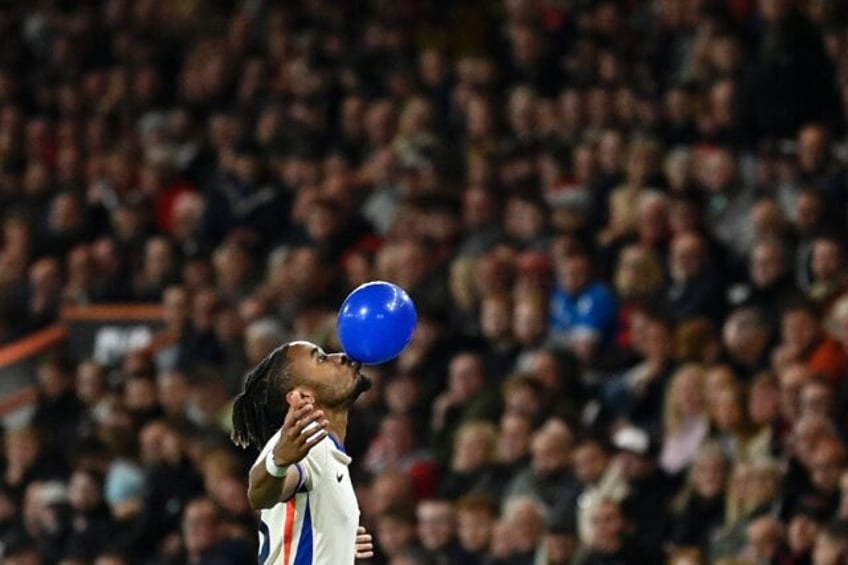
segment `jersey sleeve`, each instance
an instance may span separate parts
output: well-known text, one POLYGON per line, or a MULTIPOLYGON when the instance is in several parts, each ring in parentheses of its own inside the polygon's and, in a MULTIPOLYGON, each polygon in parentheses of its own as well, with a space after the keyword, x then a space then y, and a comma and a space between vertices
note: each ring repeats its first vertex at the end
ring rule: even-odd
POLYGON ((263 448, 254 464, 264 460, 267 456, 274 446, 279 440, 281 432, 279 429, 268 441, 263 448))
MULTIPOLYGON (((305 492, 311 489, 310 472, 305 464, 306 460, 318 446, 316 446, 307 454, 307 458, 293 465, 290 471, 298 473, 298 484, 292 496, 300 492, 305 492)), ((277 431, 269 440, 263 448, 255 463, 263 462, 269 453, 279 440, 281 431, 277 431)))
POLYGON ((307 454, 305 458, 298 463, 303 477, 302 484, 298 491, 301 492, 311 491, 319 482, 322 476, 327 463, 329 440, 325 438, 313 447, 307 454))

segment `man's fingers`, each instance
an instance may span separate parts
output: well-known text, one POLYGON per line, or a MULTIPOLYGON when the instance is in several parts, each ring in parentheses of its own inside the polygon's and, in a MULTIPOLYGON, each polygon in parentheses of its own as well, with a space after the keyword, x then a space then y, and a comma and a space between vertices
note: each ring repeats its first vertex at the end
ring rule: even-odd
POLYGON ((307 428, 314 422, 324 417, 324 413, 320 410, 315 410, 311 412, 308 412, 299 418, 297 420, 294 424, 294 428, 293 428, 296 433, 303 433, 303 430, 307 428))
POLYGON ((327 422, 325 421, 319 425, 320 424, 315 424, 310 428, 292 438, 293 443, 304 453, 327 436, 328 435, 327 422))
POLYGON ((324 416, 323 411, 317 410, 310 412, 301 418, 299 418, 295 426, 300 434, 314 422, 322 420, 324 416))
POLYGON ((296 421, 296 413, 300 410, 294 406, 290 405, 286 413, 283 424, 283 428, 287 428, 291 426, 292 422, 296 421))
POLYGON ((297 408, 294 412, 294 418, 298 421, 306 417, 312 411, 314 407, 311 403, 306 403, 297 408))
POLYGON ((356 559, 368 559, 374 556, 372 540, 371 535, 367 533, 366 529, 362 526, 358 526, 355 544, 356 548, 356 559))
POLYGON ((299 444, 303 444, 306 440, 323 431, 327 430, 328 426, 328 422, 325 420, 313 420, 297 432, 297 439, 299 444))
POLYGON ((294 411, 293 419, 289 420, 288 417, 284 425, 285 432, 291 437, 296 439, 299 434, 303 433, 304 428, 312 424, 315 420, 323 417, 323 412, 314 410, 314 408, 311 404, 307 404, 294 411))
POLYGON ((322 430, 313 434, 306 439, 304 446, 307 450, 314 446, 326 437, 327 437, 328 433, 326 430, 322 430))
POLYGON ((294 404, 290 405, 283 423, 283 427, 288 429, 292 427, 294 423, 306 416, 311 411, 313 407, 310 403, 299 404, 301 405, 294 404))

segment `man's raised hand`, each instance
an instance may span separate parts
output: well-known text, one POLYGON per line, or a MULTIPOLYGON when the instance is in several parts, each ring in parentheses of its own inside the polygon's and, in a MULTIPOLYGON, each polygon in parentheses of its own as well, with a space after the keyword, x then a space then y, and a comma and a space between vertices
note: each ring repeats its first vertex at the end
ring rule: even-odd
POLYGON ((283 424, 280 437, 273 449, 274 463, 278 466, 283 467, 294 464, 304 458, 310 449, 322 440, 328 435, 327 428, 329 424, 321 410, 317 410, 309 401, 298 404, 291 404, 283 424))

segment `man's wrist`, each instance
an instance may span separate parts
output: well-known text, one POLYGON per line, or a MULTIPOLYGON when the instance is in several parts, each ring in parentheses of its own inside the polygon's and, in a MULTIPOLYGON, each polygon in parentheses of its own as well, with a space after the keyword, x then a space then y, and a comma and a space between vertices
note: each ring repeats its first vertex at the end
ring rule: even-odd
POLYGON ((273 450, 266 455, 265 462, 266 471, 273 477, 280 479, 285 478, 290 466, 288 465, 278 465, 275 459, 273 450))

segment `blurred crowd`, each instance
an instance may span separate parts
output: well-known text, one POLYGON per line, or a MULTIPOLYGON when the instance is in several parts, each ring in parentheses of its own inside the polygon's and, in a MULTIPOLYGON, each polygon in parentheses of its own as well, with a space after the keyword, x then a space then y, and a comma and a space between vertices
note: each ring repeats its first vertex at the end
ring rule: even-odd
POLYGON ((368 369, 377 385, 354 406, 346 442, 364 524, 375 536, 378 563, 387 565, 848 564, 848 140, 848 6, 828 0, 291 0, 36 0, 0 3, 0 344, 55 323, 63 306, 129 302, 162 304, 162 327, 148 344, 108 366, 53 350, 37 368, 38 400, 29 424, 4 430, 0 470, 0 549, 3 563, 81 565, 250 563, 256 557, 257 521, 246 499, 247 469, 257 454, 237 450, 229 440, 231 403, 247 371, 284 340, 308 339, 337 351, 334 316, 346 293, 366 281, 387 279, 409 290, 418 307, 419 324, 412 344, 395 362, 368 369))

